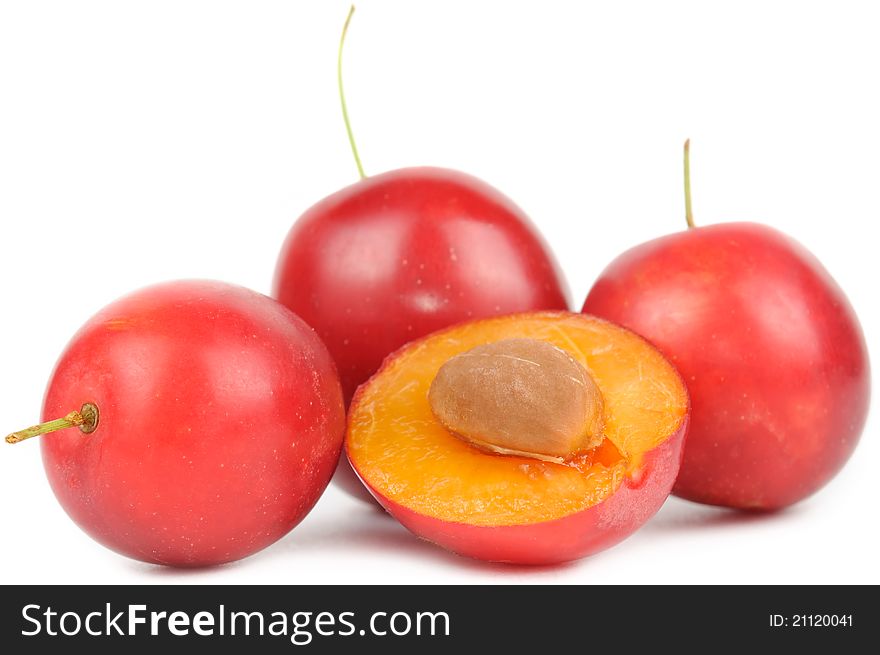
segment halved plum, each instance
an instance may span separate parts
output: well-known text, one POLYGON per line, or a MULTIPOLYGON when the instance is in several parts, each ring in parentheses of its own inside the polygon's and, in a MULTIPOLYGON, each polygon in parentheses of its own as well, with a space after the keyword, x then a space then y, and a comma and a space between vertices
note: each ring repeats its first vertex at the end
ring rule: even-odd
MULTIPOLYGON (((526 564, 548 564, 577 559, 613 545, 632 533, 657 511, 669 494, 678 471, 690 411, 686 388, 674 367, 648 342, 624 328, 595 317, 567 312, 539 312, 486 319, 458 325, 417 340, 388 357, 380 370, 356 394, 349 413, 345 450, 356 473, 383 507, 416 535, 457 553, 484 560, 526 564), (590 448, 551 458, 539 453, 506 454, 478 445, 492 436, 478 439, 452 431, 428 396, 439 370, 450 360, 492 343, 549 343, 582 367, 601 394, 601 419, 598 437, 580 441, 590 448)), ((476 371, 470 396, 480 396, 475 406, 459 407, 463 417, 512 414, 511 420, 525 422, 522 417, 551 423, 564 412, 552 402, 536 403, 531 390, 552 379, 528 373, 531 358, 518 353, 504 356, 527 364, 517 380, 483 368, 476 371), (491 388, 501 378, 506 386, 491 388), (534 409, 523 413, 525 404, 534 409)))

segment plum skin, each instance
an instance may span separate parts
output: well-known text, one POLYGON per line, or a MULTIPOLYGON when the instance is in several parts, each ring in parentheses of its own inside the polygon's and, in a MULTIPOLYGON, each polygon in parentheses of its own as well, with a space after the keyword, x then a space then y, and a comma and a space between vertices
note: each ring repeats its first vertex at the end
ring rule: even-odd
POLYGON ((582 311, 612 320, 640 334, 656 345, 680 371, 692 397, 691 430, 674 494, 693 501, 742 509, 771 510, 786 507, 813 494, 835 476, 854 451, 867 417, 870 394, 870 368, 865 340, 858 320, 846 296, 820 262, 796 241, 773 229, 756 223, 721 223, 655 239, 623 253, 604 270, 589 293, 582 311))
POLYGON ((146 562, 183 567, 208 566, 236 560, 260 550, 288 533, 312 508, 328 484, 339 457, 344 429, 344 409, 341 388, 331 357, 315 333, 293 313, 271 299, 253 291, 217 282, 189 281, 162 284, 135 292, 105 307, 81 328, 64 351, 49 382, 44 402, 43 421, 62 416, 90 401, 100 408, 98 428, 90 435, 73 428, 40 437, 45 471, 57 499, 68 514, 91 537, 116 552, 146 562))
POLYGON ((410 341, 453 324, 477 318, 535 310, 567 310, 567 287, 554 259, 528 218, 512 201, 487 184, 462 172, 430 167, 400 169, 369 177, 325 198, 306 211, 292 227, 279 256, 272 295, 311 325, 327 345, 337 364, 346 399, 379 368, 386 356, 410 341))

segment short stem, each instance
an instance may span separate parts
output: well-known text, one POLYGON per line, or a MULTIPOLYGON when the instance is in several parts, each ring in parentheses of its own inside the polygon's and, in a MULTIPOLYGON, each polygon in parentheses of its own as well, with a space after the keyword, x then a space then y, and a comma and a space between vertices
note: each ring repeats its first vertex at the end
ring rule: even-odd
POLYGON ((354 138, 347 109, 344 91, 342 72, 342 58, 345 40, 348 28, 352 17, 356 7, 352 4, 344 24, 339 46, 337 64, 337 77, 340 100, 342 111, 348 138, 358 171, 360 179, 367 178, 362 165, 354 138))
POLYGON ((71 412, 64 417, 27 428, 9 435, 4 440, 9 444, 14 444, 33 437, 72 427, 79 427, 82 432, 87 434, 93 432, 97 428, 99 415, 97 406, 91 403, 85 403, 80 410, 71 412))
POLYGON ((686 220, 689 230, 695 227, 693 217, 691 197, 690 176, 690 169, 689 154, 690 140, 686 139, 684 146, 684 175, 685 197, 686 220))

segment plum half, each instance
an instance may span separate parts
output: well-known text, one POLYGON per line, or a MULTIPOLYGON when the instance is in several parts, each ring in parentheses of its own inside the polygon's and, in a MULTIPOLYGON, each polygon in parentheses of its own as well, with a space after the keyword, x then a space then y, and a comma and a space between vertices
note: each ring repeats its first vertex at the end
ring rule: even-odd
MULTIPOLYGON (((383 507, 416 535, 457 553, 484 560, 525 564, 552 564, 580 558, 613 545, 632 533, 657 511, 670 492, 678 472, 689 415, 688 393, 675 368, 648 342, 628 330, 599 318, 566 312, 539 312, 486 319, 458 325, 411 343, 389 357, 379 371, 355 395, 349 413, 345 450, 357 475, 383 507), (575 430, 564 426, 576 447, 553 461, 536 453, 509 454, 488 449, 454 431, 438 417, 428 394, 441 368, 459 355, 504 340, 530 340, 554 345, 585 370, 602 395, 599 433, 579 442, 575 430)), ((515 405, 534 401, 527 374, 505 386, 507 393, 487 392, 474 409, 488 416, 514 412, 515 405)), ((549 414, 540 417, 541 403, 534 403, 533 420, 515 419, 528 426, 554 423, 560 409, 548 402, 549 414)), ((477 418, 461 430, 498 423, 477 418)), ((485 386, 494 385, 489 374, 485 386)))

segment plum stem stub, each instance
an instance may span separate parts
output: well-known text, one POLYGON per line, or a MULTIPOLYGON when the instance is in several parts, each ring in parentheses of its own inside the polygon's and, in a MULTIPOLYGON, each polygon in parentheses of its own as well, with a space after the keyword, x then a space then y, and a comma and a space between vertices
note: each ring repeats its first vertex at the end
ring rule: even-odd
POLYGON ((689 157, 690 141, 688 137, 684 144, 684 178, 685 200, 686 220, 689 229, 695 228, 695 224, 693 218, 691 194, 689 157))
POLYGON ((64 417, 33 426, 8 435, 4 440, 9 444, 15 444, 33 437, 72 427, 78 427, 85 435, 94 432, 98 425, 99 415, 97 406, 91 403, 85 403, 80 410, 71 412, 64 417))

